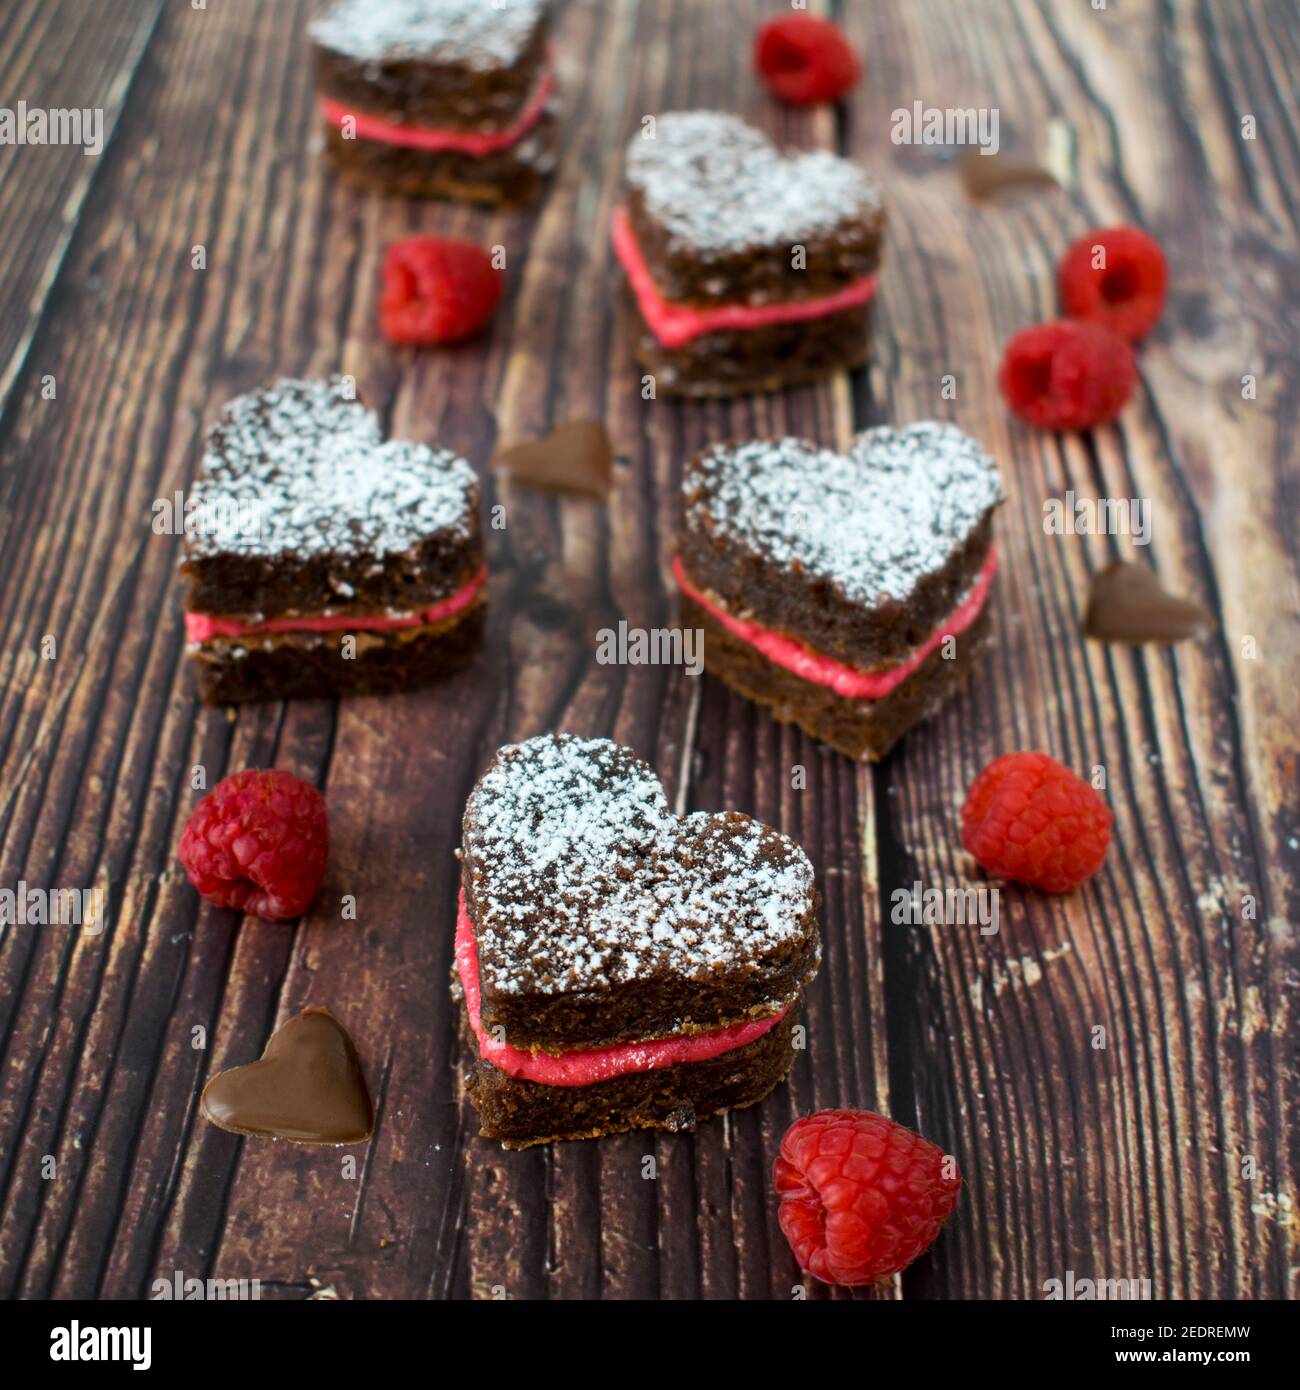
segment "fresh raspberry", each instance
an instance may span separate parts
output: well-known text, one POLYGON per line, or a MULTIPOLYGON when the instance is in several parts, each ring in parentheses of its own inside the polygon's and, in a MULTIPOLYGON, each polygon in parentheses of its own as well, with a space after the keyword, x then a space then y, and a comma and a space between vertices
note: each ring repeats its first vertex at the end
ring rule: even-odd
POLYGON ((391 244, 385 256, 380 314, 381 331, 390 342, 401 344, 426 344, 448 342, 468 337, 482 327, 491 316, 502 294, 503 278, 481 246, 468 242, 416 235, 391 244))
POLYGON ((961 812, 963 845, 984 868, 995 875, 1053 892, 1068 892, 1092 876, 1102 863, 1110 841, 1113 813, 1096 791, 1073 772, 1043 752, 1018 752, 1000 756, 985 768, 970 789, 961 812))
POLYGON ((1063 312, 1070 318, 1095 322, 1131 343, 1144 336, 1158 320, 1164 307, 1168 278, 1167 262, 1159 245, 1146 233, 1131 226, 1091 230, 1071 245, 1058 266, 1058 283, 1063 312))
POLYGON ((947 1173, 944 1154, 936 1145, 882 1115, 854 1110, 825 1110, 797 1121, 784 1135, 774 1169, 774 1186, 780 1201, 778 1221, 801 1267, 824 1282, 850 1286, 879 1282, 904 1269, 929 1248, 956 1205, 962 1181, 953 1164, 947 1173))
POLYGON ((755 41, 754 61, 761 78, 777 97, 789 103, 804 104, 835 101, 855 85, 860 75, 860 64, 856 52, 837 26, 827 20, 807 14, 792 14, 769 21, 760 28, 755 41))
POLYGON ((321 882, 328 850, 326 803, 317 788, 282 770, 247 769, 222 779, 197 805, 187 821, 180 841, 179 858, 203 900, 269 920, 287 920, 303 914, 321 882))
POLYGON ((1130 345, 1100 326, 1088 322, 1060 321, 1027 328, 1014 336, 1005 349, 998 381, 1002 393, 1012 410, 1034 426, 1055 430, 1084 430, 1113 420, 1127 401, 1136 380, 1136 370, 1130 345))

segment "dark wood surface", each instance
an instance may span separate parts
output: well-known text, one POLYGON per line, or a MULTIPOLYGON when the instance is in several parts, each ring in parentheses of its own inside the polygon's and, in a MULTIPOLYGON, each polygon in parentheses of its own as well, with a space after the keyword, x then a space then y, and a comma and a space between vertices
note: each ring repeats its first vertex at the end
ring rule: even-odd
POLYGON ((142 1297, 159 1276, 259 1277, 265 1297, 789 1297, 801 1279, 777 1227, 768 1174, 782 1131, 797 1114, 833 1104, 881 1108, 958 1155, 967 1189, 936 1249, 877 1297, 1038 1297, 1051 1277, 1148 1278, 1157 1297, 1283 1297, 1296 1293, 1296 686, 1296 466, 1300 25, 1287 0, 1056 3, 1040 0, 844 0, 834 11, 867 57, 868 78, 841 115, 778 110, 750 75, 748 36, 775 3, 571 0, 558 25, 565 151, 550 197, 535 213, 506 215, 364 197, 336 186, 321 165, 302 27, 312 6, 290 0, 13 0, 0 15, 0 104, 103 106, 107 149, 0 148, 0 885, 107 886, 109 931, 9 927, 0 939, 0 1292, 13 1297, 142 1297), (802 840, 824 892, 825 965, 808 1001, 809 1049, 769 1101, 681 1136, 635 1135, 510 1155, 481 1140, 455 1080, 460 1051, 447 993, 459 810, 498 744, 551 728, 612 735, 650 757, 681 808, 743 808, 802 840), (1011 493, 999 521, 998 646, 974 687, 875 769, 858 769, 703 678, 594 662, 597 628, 671 622, 668 570, 675 479, 688 452, 725 434, 792 430, 841 441, 863 423, 952 416, 997 453, 1011 493), (230 395, 276 373, 351 371, 396 434, 439 441, 476 461, 508 527, 491 535, 491 634, 479 665, 440 689, 412 697, 215 710, 198 707, 184 663, 173 538, 151 533, 150 504, 191 479, 201 427, 230 395), (721 406, 646 402, 621 329, 607 231, 624 141, 646 113, 695 105, 734 109, 788 142, 841 149, 879 173, 893 218, 871 369, 823 388, 721 406), (1142 351, 1140 387, 1117 427, 1063 439, 1008 419, 994 389, 999 347, 1016 328, 1053 314, 1055 257, 1087 225, 1132 220, 1150 227, 1168 250, 1174 287, 1165 321, 1142 351), (1077 768, 1105 767, 1117 834, 1103 872, 1082 891, 1061 899, 1005 890, 999 935, 889 922, 894 888, 972 883, 956 825, 963 790, 990 757, 1015 746, 1042 746, 1077 768), (318 903, 300 925, 272 926, 202 907, 173 857, 199 763, 208 776, 274 763, 320 783, 331 805, 332 859, 318 903), (252 1059, 275 1024, 307 1004, 329 1004, 355 1033, 379 1105, 379 1130, 365 1149, 327 1152, 241 1140, 202 1121, 196 1098, 212 1070, 252 1059), (1084 644, 1078 625, 1088 576, 1126 542, 1043 533, 1042 500, 1066 492, 1152 499, 1151 560, 1166 583, 1211 607, 1219 630, 1204 642, 1136 651, 1084 644), (411 356, 376 334, 376 272, 385 243, 414 229, 462 235, 508 248, 508 296, 481 344, 411 356), (1072 141, 1070 186, 972 206, 943 151, 891 144, 890 111, 912 104, 999 107, 1003 145, 1030 150, 1055 118, 1072 141), (580 415, 606 419, 628 461, 609 506, 537 495, 486 474, 491 448, 580 415), (341 895, 356 895, 359 921, 338 920, 341 895))

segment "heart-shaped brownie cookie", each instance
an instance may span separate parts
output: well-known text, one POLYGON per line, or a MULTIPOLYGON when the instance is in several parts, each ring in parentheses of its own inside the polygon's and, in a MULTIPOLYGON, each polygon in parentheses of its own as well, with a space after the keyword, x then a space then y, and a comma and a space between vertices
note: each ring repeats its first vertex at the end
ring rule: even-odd
POLYGON ((761 132, 733 115, 712 110, 664 113, 629 143, 626 165, 628 191, 639 198, 646 214, 674 241, 695 251, 717 253, 780 246, 788 264, 790 248, 853 232, 865 222, 875 224, 881 213, 880 190, 858 165, 827 151, 782 152, 761 132))
POLYGON ((549 0, 332 0, 308 26, 314 49, 317 90, 329 158, 347 180, 393 194, 447 198, 499 205, 517 205, 535 200, 555 163, 558 106, 548 38, 552 15, 549 0))
POLYGON ((463 890, 476 941, 483 1024, 517 1047, 556 1052, 716 1029, 744 1019, 771 1016, 789 1006, 815 972, 820 957, 812 867, 800 847, 783 835, 740 813, 673 815, 656 774, 629 750, 604 739, 587 740, 560 733, 501 749, 469 798, 463 824, 463 890))
POLYGON ((337 0, 311 23, 308 30, 315 44, 360 63, 392 65, 414 62, 432 63, 468 73, 494 73, 518 63, 546 16, 546 0, 380 0, 337 0))
POLYGON ((879 191, 860 167, 827 151, 783 153, 763 133, 724 113, 688 110, 648 119, 626 149, 626 200, 611 217, 612 248, 628 277, 636 357, 667 394, 726 396, 819 379, 862 363, 868 351, 870 302, 875 292, 886 221, 879 191))
POLYGON ((975 581, 989 554, 991 513, 1004 497, 996 464, 976 442, 951 423, 923 422, 896 429, 884 426, 866 430, 842 453, 795 438, 721 445, 707 450, 688 463, 683 483, 682 559, 694 583, 721 597, 729 610, 783 631, 794 631, 811 646, 866 670, 902 658, 947 618, 975 581))
POLYGON ((358 694, 415 688, 455 670, 472 655, 481 630, 486 574, 478 515, 478 484, 469 463, 449 452, 410 442, 385 440, 377 415, 356 399, 348 378, 285 380, 230 401, 208 434, 201 472, 186 501, 186 627, 202 694, 212 702, 358 694))
MULTIPOLYGON (((360 402, 344 377, 325 380, 283 380, 230 401, 208 433, 200 476, 190 491, 195 523, 186 531, 189 569, 221 557, 227 590, 221 598, 225 612, 240 600, 228 592, 275 566, 275 587, 281 591, 312 570, 322 571, 322 603, 336 602, 372 577, 376 567, 400 562, 404 576, 427 578, 429 569, 449 564, 455 569, 471 539, 477 536, 477 482, 470 464, 450 452, 407 441, 385 440, 377 414, 360 402)), ((265 596, 247 595, 251 607, 266 609, 265 596)), ((207 611, 201 591, 192 606, 207 611)))
POLYGON ((310 1008, 285 1023, 272 1035, 260 1061, 219 1073, 208 1082, 201 1097, 204 1116, 221 1127, 243 1135, 282 1138, 305 1143, 346 1144, 368 1140, 374 1128, 373 1109, 356 1049, 349 1034, 326 1008, 310 1008))
POLYGON ((910 727, 934 712, 962 685, 990 633, 989 597, 995 568, 990 519, 1003 494, 995 465, 979 446, 953 425, 927 422, 900 429, 881 427, 862 432, 843 454, 796 438, 723 444, 706 450, 687 464, 683 484, 683 517, 674 571, 682 596, 682 621, 703 631, 705 667, 745 695, 855 759, 880 759, 910 727))

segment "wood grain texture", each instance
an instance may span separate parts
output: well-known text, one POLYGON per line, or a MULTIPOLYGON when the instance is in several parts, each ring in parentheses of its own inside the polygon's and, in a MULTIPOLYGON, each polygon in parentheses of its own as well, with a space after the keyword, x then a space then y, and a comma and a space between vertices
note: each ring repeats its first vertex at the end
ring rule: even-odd
POLYGON ((23 100, 29 109, 75 111, 86 148, 79 145, 0 146, 0 274, 6 310, 0 329, 0 409, 2 413, 58 275, 63 257, 100 164, 100 151, 111 142, 122 107, 162 8, 164 0, 109 0, 99 5, 87 5, 84 0, 51 0, 42 4, 24 3, 7 6, 0 18, 0 50, 4 55, 4 103, 13 112, 23 100))
POLYGON ((1146 1278, 1165 1296, 1278 1297, 1295 1293, 1295 785, 1297 118, 1295 9, 1281 0, 1065 7, 1028 0, 845 0, 834 10, 867 57, 868 79, 841 115, 774 108, 748 70, 747 38, 774 3, 570 0, 558 23, 566 140, 551 195, 536 212, 508 215, 374 198, 337 187, 321 163, 303 40, 309 3, 128 6, 21 0, 0 21, 0 72, 34 104, 107 104, 118 114, 106 153, 0 150, 0 382, 0 539, 0 884, 107 885, 112 923, 104 936, 11 927, 0 940, 0 1290, 8 1296, 145 1296, 158 1276, 259 1277, 266 1297, 789 1298, 801 1279, 776 1225, 768 1178, 781 1133, 795 1115, 832 1104, 881 1108, 958 1155, 968 1190, 937 1250, 875 1297, 1038 1297, 1048 1277, 1146 1278), (457 1081, 461 1048, 448 995, 459 811, 497 745, 553 728, 614 736, 650 757, 681 810, 738 807, 779 826, 806 845, 824 897, 825 964, 807 1002, 808 1049, 771 1099, 682 1136, 635 1135, 511 1154, 482 1141, 457 1081), (599 628, 672 622, 668 560, 682 459, 725 434, 796 432, 840 442, 863 423, 951 415, 997 453, 1011 494, 999 522, 998 646, 974 687, 876 769, 857 769, 705 678, 594 662, 599 628), (183 660, 173 538, 152 534, 149 506, 191 479, 201 426, 230 395, 277 373, 350 371, 395 434, 436 440, 471 457, 506 525, 490 532, 491 620, 482 660, 441 688, 410 697, 211 710, 197 706, 183 660), (872 368, 823 388, 723 405, 646 401, 628 349, 606 229, 619 193, 621 148, 643 115, 693 105, 736 110, 787 142, 848 152, 882 177, 892 217, 872 368), (1053 314, 1055 257, 1087 225, 1140 220, 1169 250, 1174 291, 1164 322, 1141 351, 1141 386, 1118 426, 1084 438, 1037 435, 1007 418, 993 385, 1000 345, 1017 327, 1053 314), (1079 768, 1104 767, 1117 838, 1102 875, 1068 899, 1003 891, 999 934, 889 922, 894 889, 979 882, 959 848, 956 809, 978 767, 1009 746, 1042 746, 1079 768), (201 764, 209 785, 236 767, 275 764, 321 784, 331 805, 332 859, 317 904, 296 927, 243 922, 199 904, 173 857, 201 764), (325 1153, 236 1139, 198 1117, 197 1094, 212 1071, 253 1058, 276 1023, 308 1004, 328 1004, 356 1035, 378 1105, 377 1137, 364 1149, 325 1153), (1065 493, 1150 498, 1155 568, 1216 612, 1220 631, 1202 644, 1137 652, 1083 644, 1078 627, 1087 578, 1122 542, 1043 533, 1042 500, 1065 493), (506 247, 508 292, 488 337, 453 352, 398 353, 377 338, 375 273, 386 242, 418 229, 506 247), (891 143, 890 112, 913 102, 999 107, 1004 146, 1031 147, 1054 116, 1073 133, 1073 186, 970 206, 943 151, 891 143), (576 416, 604 418, 625 458, 610 505, 542 496, 488 474, 490 452, 576 416), (52 9, 83 24, 75 44, 44 29, 52 9))

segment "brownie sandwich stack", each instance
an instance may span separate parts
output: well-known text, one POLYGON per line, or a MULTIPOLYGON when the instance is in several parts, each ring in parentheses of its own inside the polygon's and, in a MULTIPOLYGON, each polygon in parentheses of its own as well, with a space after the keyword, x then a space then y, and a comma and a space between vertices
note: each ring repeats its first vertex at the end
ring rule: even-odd
POLYGON ((793 1031, 805 987, 816 973, 820 955, 812 866, 795 842, 740 813, 673 815, 654 771, 627 749, 609 741, 546 735, 501 749, 469 798, 463 821, 461 893, 456 938, 456 971, 470 1058, 468 1090, 480 1116, 482 1134, 511 1148, 648 1127, 687 1131, 711 1113, 760 1101, 785 1075, 793 1060, 793 1031))
POLYGON ((660 115, 629 143, 626 162, 626 201, 613 215, 613 248, 628 277, 633 307, 636 355, 661 390, 671 394, 718 397, 811 381, 863 363, 869 351, 868 315, 882 253, 885 216, 878 188, 858 166, 828 152, 782 153, 759 131, 727 113, 692 111, 660 115))
POLYGON ((995 564, 991 535, 992 514, 1003 495, 996 466, 978 444, 952 425, 926 421, 903 428, 880 427, 864 431, 844 454, 795 438, 723 444, 706 450, 688 463, 683 482, 683 517, 674 564, 684 625, 704 630, 704 666, 740 692, 856 760, 877 760, 911 727, 937 709, 965 680, 990 633, 989 595, 995 564))
POLYGON ((478 646, 487 587, 475 475, 466 461, 445 450, 384 438, 377 415, 354 397, 345 378, 284 380, 231 401, 208 433, 200 476, 189 492, 184 560, 186 631, 203 698, 215 702, 388 692, 420 686, 462 665, 478 646))
POLYGON ((548 44, 549 10, 545 0, 336 0, 309 27, 315 48, 318 96, 330 157, 342 173, 356 182, 396 194, 508 205, 528 204, 538 198, 555 163, 556 97, 548 44))

